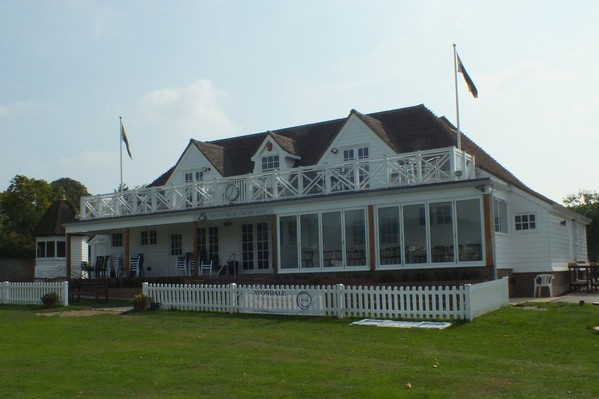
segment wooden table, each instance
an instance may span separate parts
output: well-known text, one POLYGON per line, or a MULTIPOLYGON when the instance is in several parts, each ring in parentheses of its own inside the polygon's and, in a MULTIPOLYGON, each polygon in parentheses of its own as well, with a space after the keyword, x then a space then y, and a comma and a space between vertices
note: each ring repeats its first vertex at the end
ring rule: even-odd
POLYGON ((595 262, 588 263, 568 263, 569 275, 569 287, 570 291, 579 291, 584 289, 588 291, 599 289, 599 263, 595 262))

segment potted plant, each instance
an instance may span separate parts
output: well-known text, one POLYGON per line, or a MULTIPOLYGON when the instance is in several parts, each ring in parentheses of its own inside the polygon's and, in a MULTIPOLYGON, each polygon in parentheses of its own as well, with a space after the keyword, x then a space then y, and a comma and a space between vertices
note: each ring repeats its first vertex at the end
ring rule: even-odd
POLYGON ((151 301, 151 298, 143 293, 140 293, 135 295, 131 302, 133 307, 135 311, 142 311, 146 309, 151 301))
POLYGON ((45 294, 40 298, 44 307, 48 308, 53 307, 57 305, 59 301, 59 297, 57 293, 55 292, 50 292, 45 294))

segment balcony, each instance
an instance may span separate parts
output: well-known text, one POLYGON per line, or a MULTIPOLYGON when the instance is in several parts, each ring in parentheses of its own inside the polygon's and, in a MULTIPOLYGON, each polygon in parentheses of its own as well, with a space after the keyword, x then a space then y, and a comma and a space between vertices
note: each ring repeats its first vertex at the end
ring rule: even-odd
POLYGON ((178 185, 170 185, 91 196, 81 198, 81 220, 90 220, 192 209, 247 204, 286 199, 295 199, 342 193, 355 192, 441 182, 470 179, 475 177, 475 157, 453 147, 423 151, 376 159, 358 160, 340 164, 328 164, 312 167, 302 167, 287 171, 277 171, 261 174, 252 174, 178 185))

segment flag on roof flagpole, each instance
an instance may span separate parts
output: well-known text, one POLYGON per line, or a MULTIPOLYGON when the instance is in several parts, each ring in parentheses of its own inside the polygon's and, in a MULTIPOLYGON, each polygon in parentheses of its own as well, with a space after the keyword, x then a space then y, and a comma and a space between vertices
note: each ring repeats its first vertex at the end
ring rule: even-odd
POLYGON ((120 150, 120 182, 119 191, 122 191, 123 187, 123 154, 122 145, 124 141, 126 149, 131 160, 133 155, 131 154, 129 144, 124 127, 122 121, 122 116, 119 116, 120 122, 120 132, 119 136, 120 150))
POLYGON ((122 117, 120 117, 121 138, 125 144, 127 152, 130 158, 131 160, 132 158, 132 154, 131 154, 128 140, 124 127, 122 123, 122 117))
POLYGON ((474 83, 467 72, 463 65, 459 56, 456 51, 458 73, 459 71, 463 76, 466 83, 468 87, 469 92, 470 91, 474 98, 478 98, 478 91, 474 83))
POLYGON ((459 106, 459 100, 458 91, 457 76, 458 72, 462 74, 467 85, 469 90, 474 98, 478 98, 478 91, 472 80, 466 71, 457 52, 456 48, 456 44, 454 42, 453 46, 454 54, 454 82, 455 90, 456 112, 456 120, 457 148, 461 151, 461 133, 460 129, 459 106))

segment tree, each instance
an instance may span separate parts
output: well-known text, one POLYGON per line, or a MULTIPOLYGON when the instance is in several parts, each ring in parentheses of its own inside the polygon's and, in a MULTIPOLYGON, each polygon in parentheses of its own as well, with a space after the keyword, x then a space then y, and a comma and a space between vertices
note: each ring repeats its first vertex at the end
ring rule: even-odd
POLYGON ((599 257, 599 195, 596 191, 582 190, 575 194, 568 195, 563 201, 566 206, 578 213, 593 220, 587 228, 587 245, 590 261, 597 261, 599 257))
POLYGON ((62 178, 49 183, 54 193, 54 197, 57 198, 64 194, 67 201, 73 205, 79 212, 80 208, 80 198, 83 196, 89 196, 90 194, 85 186, 81 183, 73 179, 69 178, 62 178))
POLYGON ((0 258, 35 258, 35 241, 33 233, 41 218, 53 201, 63 195, 74 205, 78 208, 80 195, 88 195, 87 188, 77 181, 69 178, 58 179, 50 184, 44 180, 39 180, 18 175, 12 179, 8 189, 0 194, 0 258))

